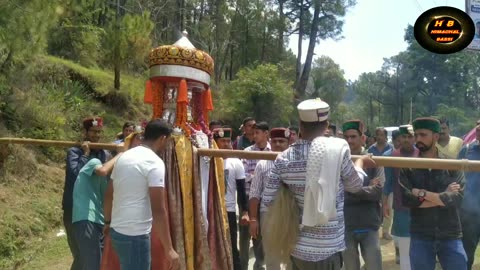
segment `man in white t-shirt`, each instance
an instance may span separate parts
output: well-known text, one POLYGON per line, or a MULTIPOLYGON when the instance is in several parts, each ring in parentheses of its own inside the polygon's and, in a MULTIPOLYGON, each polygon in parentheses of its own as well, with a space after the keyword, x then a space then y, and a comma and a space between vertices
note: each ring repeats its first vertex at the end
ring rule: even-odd
MULTIPOLYGON (((237 232, 236 203, 236 192, 240 210, 241 209, 247 209, 247 198, 245 190, 245 173, 242 161, 237 158, 226 158, 224 161, 224 174, 226 185, 226 194, 225 198, 226 202, 227 214, 229 224, 233 258, 234 270, 241 270, 240 258, 239 256, 237 232)), ((218 128, 213 130, 213 136, 217 145, 221 149, 232 149, 232 145, 231 140, 232 132, 231 128, 218 128)), ((248 220, 248 211, 243 211, 244 220, 248 220)))
POLYGON ((170 261, 170 269, 179 269, 179 256, 173 248, 170 235, 167 210, 165 204, 165 164, 156 154, 164 149, 173 130, 165 120, 151 120, 145 128, 143 144, 127 151, 118 159, 113 170, 110 182, 105 195, 105 232, 110 233, 113 246, 120 260, 121 270, 150 270, 151 264, 151 236, 152 224, 161 233, 157 235, 170 261))

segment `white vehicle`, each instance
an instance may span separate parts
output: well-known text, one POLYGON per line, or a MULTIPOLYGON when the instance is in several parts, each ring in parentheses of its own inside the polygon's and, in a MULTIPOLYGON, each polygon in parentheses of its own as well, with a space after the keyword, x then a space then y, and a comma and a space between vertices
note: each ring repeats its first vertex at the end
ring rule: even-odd
POLYGON ((385 127, 385 129, 387 132, 387 139, 388 143, 392 143, 392 132, 395 130, 399 130, 399 127, 385 127))

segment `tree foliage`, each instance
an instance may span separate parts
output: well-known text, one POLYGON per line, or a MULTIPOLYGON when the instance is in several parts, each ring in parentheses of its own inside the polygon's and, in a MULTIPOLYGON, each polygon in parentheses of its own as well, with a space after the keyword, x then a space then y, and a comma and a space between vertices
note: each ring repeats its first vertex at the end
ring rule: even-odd
POLYGON ((224 114, 221 118, 234 123, 240 123, 244 117, 251 116, 260 121, 268 121, 272 126, 284 126, 288 123, 293 111, 293 92, 291 83, 283 79, 277 66, 270 64, 262 64, 253 69, 249 68, 245 68, 239 71, 236 79, 230 82, 226 87, 220 101, 220 109, 224 114))

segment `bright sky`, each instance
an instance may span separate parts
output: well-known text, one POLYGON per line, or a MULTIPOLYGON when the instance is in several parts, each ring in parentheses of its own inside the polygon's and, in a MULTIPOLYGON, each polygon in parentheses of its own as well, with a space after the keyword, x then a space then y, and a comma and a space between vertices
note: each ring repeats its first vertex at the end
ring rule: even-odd
MULTIPOLYGON (((344 70, 346 79, 356 80, 361 73, 366 72, 374 72, 380 69, 383 63, 383 58, 387 58, 393 56, 406 49, 406 44, 403 39, 406 28, 408 24, 414 25, 417 18, 425 11, 434 7, 441 6, 452 6, 465 11, 465 0, 357 0, 357 4, 352 8, 349 9, 345 17, 345 23, 343 29, 343 39, 339 41, 328 40, 324 41, 317 45, 315 49, 316 56, 326 55, 333 59, 344 70)), ((297 47, 298 35, 292 35, 290 38, 289 46, 296 55, 297 53, 297 47)), ((304 40, 302 53, 304 62, 308 46, 308 40, 304 40)))

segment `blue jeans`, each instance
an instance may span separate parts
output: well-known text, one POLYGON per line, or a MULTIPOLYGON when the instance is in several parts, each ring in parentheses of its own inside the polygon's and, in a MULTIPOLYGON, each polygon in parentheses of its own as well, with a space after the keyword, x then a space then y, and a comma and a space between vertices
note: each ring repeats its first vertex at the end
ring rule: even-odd
POLYGON ((411 270, 434 270, 437 255, 443 270, 467 270, 467 258, 461 239, 453 240, 425 240, 413 237, 412 236, 410 246, 410 254, 411 270))
POLYGON ((101 259, 102 253, 102 249, 101 245, 103 233, 102 234, 103 227, 102 225, 85 220, 83 221, 79 221, 72 224, 77 247, 79 252, 78 257, 79 269, 86 270, 100 270, 101 259))
POLYGON ((468 260, 468 265, 467 270, 471 270, 474 262, 475 257, 475 253, 478 244, 480 240, 480 215, 472 213, 466 212, 462 212, 462 218, 461 223, 462 221, 463 239, 463 244, 468 260))
POLYGON ((359 254, 358 248, 360 247, 361 254, 365 263, 365 268, 369 270, 382 270, 382 258, 379 239, 378 230, 371 230, 363 232, 355 232, 347 230, 346 229, 345 236, 346 249, 343 253, 344 267, 345 270, 357 270, 361 269, 359 254))
POLYGON ((113 247, 120 260, 121 270, 150 270, 151 266, 151 245, 150 234, 134 236, 130 236, 121 234, 117 232, 111 227, 110 234, 111 238, 113 247))

